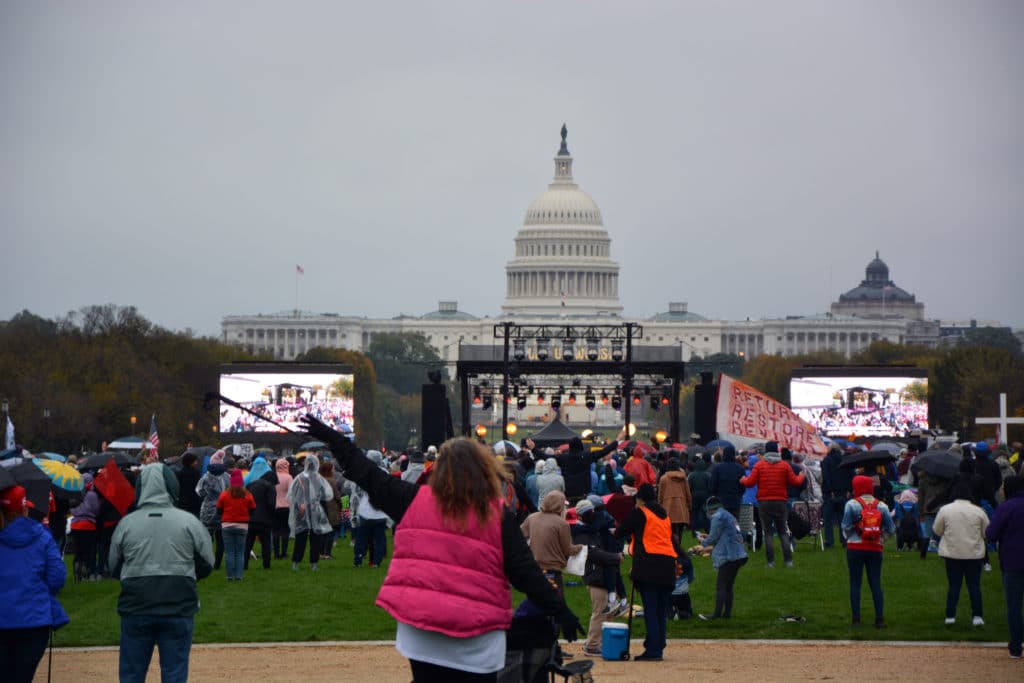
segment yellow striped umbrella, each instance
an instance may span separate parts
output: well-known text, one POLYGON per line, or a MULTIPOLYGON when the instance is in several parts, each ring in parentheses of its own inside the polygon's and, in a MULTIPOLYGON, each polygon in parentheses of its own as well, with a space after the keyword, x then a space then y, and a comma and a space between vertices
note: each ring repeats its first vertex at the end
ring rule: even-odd
POLYGON ((54 460, 37 458, 33 458, 32 462, 49 477, 52 483, 59 488, 68 491, 81 491, 83 488, 83 481, 80 473, 74 468, 64 463, 54 460))

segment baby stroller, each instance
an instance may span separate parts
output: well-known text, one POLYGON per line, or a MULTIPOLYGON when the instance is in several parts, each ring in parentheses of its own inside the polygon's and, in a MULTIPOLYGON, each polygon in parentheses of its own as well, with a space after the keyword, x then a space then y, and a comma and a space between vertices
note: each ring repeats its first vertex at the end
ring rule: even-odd
POLYGON ((506 654, 505 667, 499 673, 497 679, 500 683, 540 683, 556 681, 556 676, 569 683, 589 683, 593 681, 591 672, 594 662, 589 660, 565 661, 570 658, 562 652, 558 640, 558 628, 553 619, 533 613, 525 601, 516 612, 510 628, 506 633, 506 654))
POLYGON ((917 502, 906 501, 895 504, 895 519, 897 546, 897 550, 912 550, 918 548, 921 538, 919 509, 917 502))

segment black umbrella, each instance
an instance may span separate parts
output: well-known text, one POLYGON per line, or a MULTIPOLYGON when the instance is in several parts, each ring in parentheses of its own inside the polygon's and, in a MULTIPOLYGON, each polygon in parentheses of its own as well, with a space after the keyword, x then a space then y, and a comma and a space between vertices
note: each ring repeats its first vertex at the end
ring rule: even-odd
POLYGON ((119 467, 124 466, 129 466, 138 464, 137 458, 122 452, 109 452, 95 453, 90 455, 79 461, 78 466, 79 470, 88 470, 101 469, 112 458, 119 467))
POLYGON ((887 465, 894 461, 894 456, 887 451, 882 450, 878 451, 870 450, 872 451, 859 451, 845 455, 842 459, 839 465, 840 468, 860 468, 858 467, 871 468, 880 465, 887 465))
POLYGON ((49 499, 51 484, 49 476, 29 460, 13 467, 5 468, 16 483, 26 489, 26 496, 40 514, 45 515, 49 509, 49 499))
POLYGON ((898 455, 905 447, 904 445, 891 441, 881 441, 872 445, 871 450, 874 451, 886 451, 895 455, 898 455))
POLYGON ((194 446, 187 449, 182 455, 190 453, 196 455, 199 461, 203 461, 205 457, 211 455, 218 450, 216 447, 210 446, 194 446))
POLYGON ((8 468, 4 467, 0 467, 0 490, 8 488, 17 484, 17 483, 11 475, 8 468))
POLYGON ((946 450, 928 450, 918 456, 911 466, 913 472, 924 472, 942 479, 954 479, 959 472, 962 456, 946 450))

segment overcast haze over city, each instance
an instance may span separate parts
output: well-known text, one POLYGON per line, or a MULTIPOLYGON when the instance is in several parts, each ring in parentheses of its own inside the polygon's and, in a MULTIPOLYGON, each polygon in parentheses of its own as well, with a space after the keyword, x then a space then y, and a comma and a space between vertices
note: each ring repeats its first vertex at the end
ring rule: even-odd
POLYGON ((1024 3, 987 1, 745 2, 464 2, 4 2, 0 3, 0 223, 3 235, 0 319, 25 309, 52 318, 91 304, 133 305, 156 325, 215 336, 224 315, 302 310, 374 317, 422 314, 453 298, 469 314, 498 316, 505 293, 504 268, 528 204, 550 183, 561 124, 567 123, 576 181, 598 202, 620 271, 620 298, 628 318, 645 318, 680 300, 708 318, 741 320, 820 313, 861 279, 877 249, 896 284, 917 296, 928 318, 994 320, 1024 326, 1021 255, 1024 251, 1024 3))

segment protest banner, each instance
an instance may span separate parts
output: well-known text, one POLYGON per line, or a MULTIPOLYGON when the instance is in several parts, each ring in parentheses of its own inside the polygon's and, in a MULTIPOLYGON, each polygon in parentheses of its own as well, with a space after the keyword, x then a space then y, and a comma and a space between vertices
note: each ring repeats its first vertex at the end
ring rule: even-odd
POLYGON ((722 373, 720 378, 716 414, 716 429, 720 438, 729 440, 739 448, 749 447, 758 442, 775 441, 782 447, 814 457, 821 458, 827 454, 827 448, 814 427, 799 417, 789 408, 752 387, 722 373))

